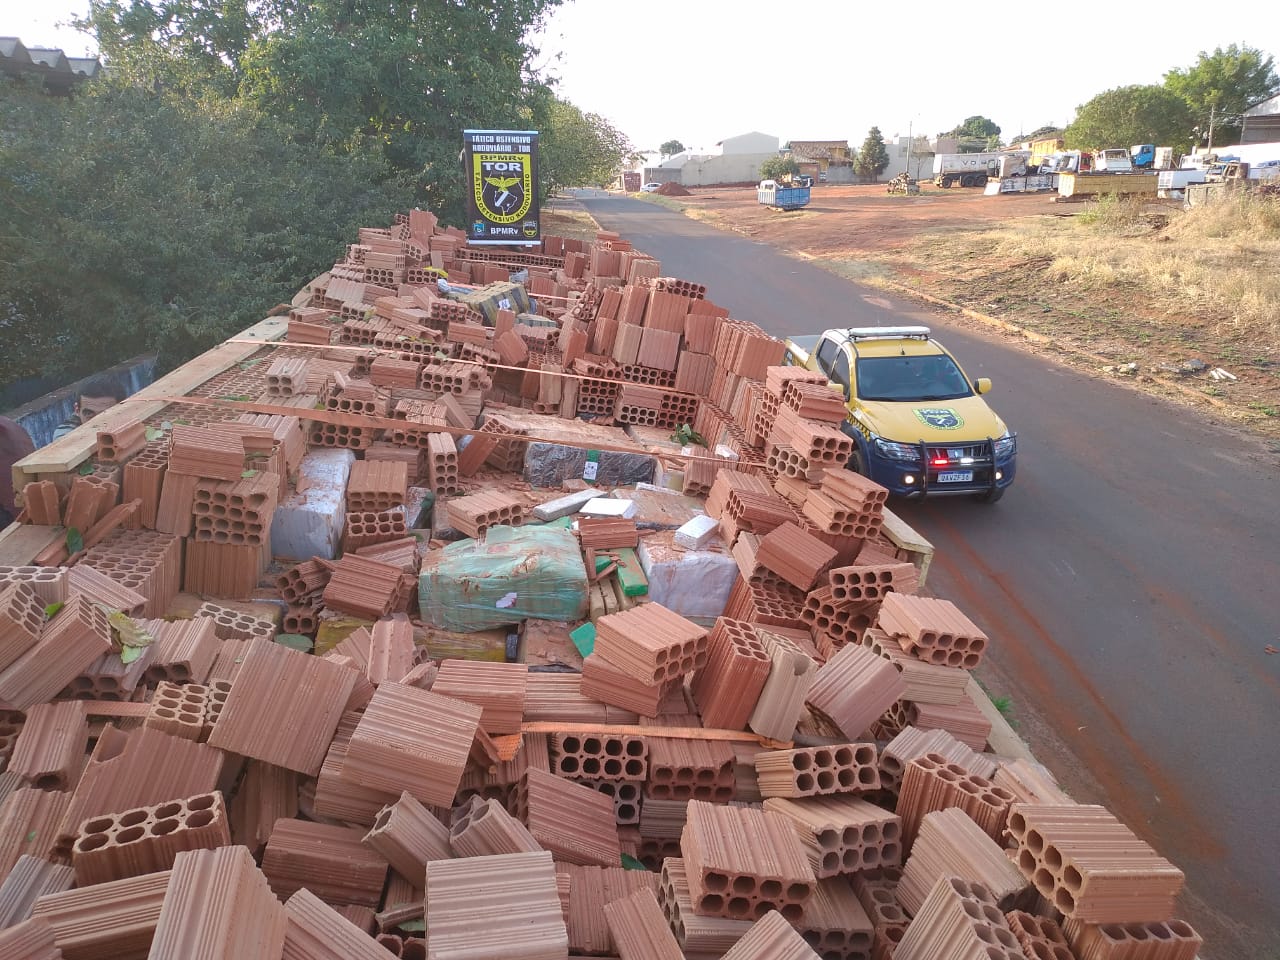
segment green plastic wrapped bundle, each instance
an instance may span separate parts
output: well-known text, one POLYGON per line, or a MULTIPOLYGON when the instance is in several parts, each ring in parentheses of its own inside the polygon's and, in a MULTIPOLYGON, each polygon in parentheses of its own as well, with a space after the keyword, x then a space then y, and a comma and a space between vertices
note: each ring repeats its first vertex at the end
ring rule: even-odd
POLYGON ((463 540, 429 554, 423 559, 419 583, 419 600, 423 620, 437 627, 458 632, 476 632, 529 618, 564 621, 580 620, 587 611, 589 583, 578 540, 565 528, 545 526, 515 527, 498 526, 489 529, 483 540, 463 540))
POLYGON ((498 309, 510 310, 518 314, 528 312, 531 307, 531 301, 523 285, 511 282, 494 282, 458 297, 459 301, 467 305, 483 314, 487 325, 492 326, 496 324, 498 309))

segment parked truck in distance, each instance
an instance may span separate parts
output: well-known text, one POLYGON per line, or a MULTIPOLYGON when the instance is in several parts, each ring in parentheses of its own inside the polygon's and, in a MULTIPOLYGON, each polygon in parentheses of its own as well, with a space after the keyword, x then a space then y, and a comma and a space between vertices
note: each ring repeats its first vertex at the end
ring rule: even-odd
POLYGON ((1065 143, 1062 137, 1051 137, 1032 141, 1030 145, 1031 149, 1030 167, 1037 170, 1055 154, 1065 150, 1065 143))
POLYGON ((1155 166, 1156 156, 1156 148, 1154 144, 1142 144, 1130 146, 1128 154, 1132 169, 1150 169, 1155 166))
POLYGON ((957 184, 963 187, 984 187, 988 179, 1004 176, 1019 176, 1027 174, 1027 165, 1031 157, 1031 151, 995 151, 978 153, 939 154, 934 157, 933 182, 938 187, 949 188, 957 184))
POLYGON ((1151 144, 1140 144, 1129 147, 1129 157, 1134 170, 1170 170, 1174 168, 1173 156, 1174 152, 1173 147, 1162 147, 1151 144))
POLYGON ((1087 151, 1075 150, 1064 150, 1056 152, 1046 159, 1041 165, 1038 172, 1042 174, 1081 173, 1093 171, 1093 155, 1087 151))
POLYGON ((1095 154, 1094 163, 1094 172, 1109 173, 1132 173, 1134 168, 1129 151, 1123 148, 1103 149, 1095 154))

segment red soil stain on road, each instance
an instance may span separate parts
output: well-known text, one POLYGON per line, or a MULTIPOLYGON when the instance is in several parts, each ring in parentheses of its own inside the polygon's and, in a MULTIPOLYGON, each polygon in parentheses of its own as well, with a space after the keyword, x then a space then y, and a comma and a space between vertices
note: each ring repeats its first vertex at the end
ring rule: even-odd
POLYGON ((937 521, 951 540, 946 549, 935 555, 935 562, 966 589, 964 608, 1002 635, 1013 639, 1030 631, 1046 653, 1052 657, 1062 672, 1051 677, 1023 643, 1008 642, 1000 649, 1016 667, 1016 674, 1034 696, 1036 708, 1051 726, 1066 738, 1080 758, 1108 789, 1111 808, 1130 828, 1139 832, 1152 814, 1152 793, 1158 796, 1159 809, 1182 824, 1184 841, 1198 857, 1213 859, 1225 856, 1227 850, 1217 835, 1218 825, 1184 795, 1179 785, 1151 760, 1072 658, 1033 614, 944 518, 937 521), (1107 724, 1104 732, 1095 731, 1084 737, 1073 737, 1087 711, 1095 711, 1107 724), (969 572, 975 572, 1000 593, 999 603, 993 602, 969 572), (1138 772, 1152 788, 1150 792, 1138 789, 1132 779, 1138 772), (1076 690, 1063 689, 1068 680, 1076 690), (1122 745, 1124 755, 1114 748, 1122 745))

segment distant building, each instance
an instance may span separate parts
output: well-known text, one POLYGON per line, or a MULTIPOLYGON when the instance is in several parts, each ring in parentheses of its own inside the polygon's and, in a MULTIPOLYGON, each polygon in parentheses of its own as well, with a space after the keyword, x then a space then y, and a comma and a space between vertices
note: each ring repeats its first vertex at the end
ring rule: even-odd
POLYGON ((1280 142, 1280 93, 1247 108, 1244 114, 1241 136, 1241 145, 1248 144, 1280 142))
POLYGON ((35 76, 42 79, 46 92, 57 95, 68 95, 75 85, 99 75, 103 69, 101 62, 96 58, 81 58, 67 57, 61 49, 24 46, 17 37, 0 37, 0 74, 15 78, 35 76))
POLYGON ((675 182, 687 187, 720 185, 757 182, 760 178, 760 165, 768 159, 779 155, 779 141, 777 137, 757 132, 750 132, 720 141, 712 149, 701 151, 688 150, 670 157, 655 165, 646 165, 644 172, 644 182, 675 182))
POLYGON ((926 179, 932 176, 933 157, 938 148, 925 136, 897 136, 886 141, 886 148, 889 158, 889 164, 879 176, 878 180, 883 181, 891 180, 905 171, 914 179, 926 179))
POLYGON ((853 150, 847 140, 790 140, 790 154, 796 161, 801 173, 814 177, 815 181, 825 180, 830 183, 853 183, 853 150))

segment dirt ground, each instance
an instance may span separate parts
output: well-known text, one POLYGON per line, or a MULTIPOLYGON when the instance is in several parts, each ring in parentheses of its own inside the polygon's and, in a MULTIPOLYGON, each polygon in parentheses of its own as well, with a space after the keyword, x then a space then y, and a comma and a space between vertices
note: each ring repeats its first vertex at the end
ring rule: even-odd
POLYGON ((942 189, 924 185, 919 196, 888 195, 882 185, 825 185, 813 187, 809 207, 789 213, 780 213, 758 204, 754 188, 694 188, 692 196, 679 202, 711 215, 695 214, 698 218, 733 220, 737 231, 815 257, 843 256, 853 252, 873 252, 906 244, 928 232, 971 226, 975 221, 998 221, 1014 217, 1063 214, 1063 206, 1053 203, 1048 195, 1038 194, 1002 197, 984 197, 979 189, 942 189))
MULTIPOLYGON (((958 321, 999 327, 1024 345, 1081 368, 1190 405, 1263 440, 1273 453, 1280 453, 1280 337, 1276 333, 1280 309, 1268 301, 1272 291, 1249 289, 1255 309, 1243 320, 1231 302, 1243 303, 1247 294, 1205 289, 1204 277, 1191 277, 1176 257, 1205 260, 1214 244, 1188 249, 1188 240, 1167 236, 1167 228, 1183 214, 1175 201, 1150 201, 1117 226, 1100 221, 1092 203, 1056 203, 1050 194, 985 196, 977 189, 941 189, 925 184, 919 196, 887 195, 884 185, 818 186, 807 208, 783 214, 759 205, 752 188, 695 188, 689 198, 642 197, 716 226, 752 237, 862 283, 939 299, 979 315, 956 314, 958 321), (1212 379, 1209 372, 1219 367, 1237 379, 1212 379)), ((1256 271, 1274 273, 1271 240, 1264 244, 1219 244, 1214 253, 1231 266, 1257 260, 1256 271)))

